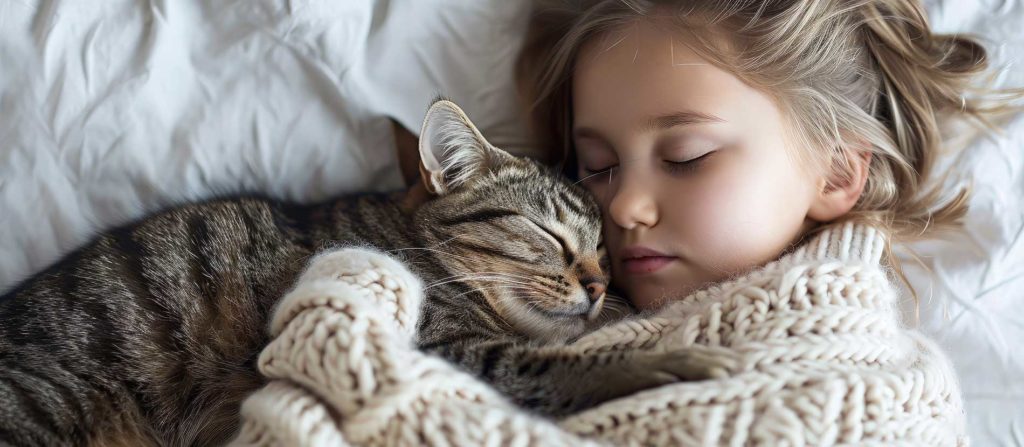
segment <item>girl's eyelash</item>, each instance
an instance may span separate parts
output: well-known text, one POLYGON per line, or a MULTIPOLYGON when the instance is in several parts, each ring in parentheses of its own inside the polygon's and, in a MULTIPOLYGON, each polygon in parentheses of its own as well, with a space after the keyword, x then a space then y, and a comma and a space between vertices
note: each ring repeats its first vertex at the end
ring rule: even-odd
POLYGON ((709 151, 702 155, 689 160, 679 162, 667 161, 669 171, 672 173, 689 173, 695 171, 707 157, 717 151, 709 151))
MULTIPOLYGON (((673 173, 688 173, 696 170, 705 159, 716 151, 712 150, 707 152, 702 155, 686 161, 666 161, 669 171, 673 173)), ((608 174, 615 169, 618 165, 612 165, 605 168, 596 170, 584 167, 586 178, 592 178, 608 174)))
POLYGON ((618 165, 613 165, 602 169, 594 170, 584 167, 584 171, 586 175, 586 178, 596 177, 602 175, 610 173, 618 165))

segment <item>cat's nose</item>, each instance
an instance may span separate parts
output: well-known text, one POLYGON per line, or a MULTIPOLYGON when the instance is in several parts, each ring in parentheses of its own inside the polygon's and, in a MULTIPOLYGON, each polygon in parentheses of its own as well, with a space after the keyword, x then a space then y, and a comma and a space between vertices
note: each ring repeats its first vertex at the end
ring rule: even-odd
POLYGON ((588 295, 591 302, 595 302, 601 298, 606 290, 606 286, 604 282, 595 280, 585 282, 585 289, 588 295))

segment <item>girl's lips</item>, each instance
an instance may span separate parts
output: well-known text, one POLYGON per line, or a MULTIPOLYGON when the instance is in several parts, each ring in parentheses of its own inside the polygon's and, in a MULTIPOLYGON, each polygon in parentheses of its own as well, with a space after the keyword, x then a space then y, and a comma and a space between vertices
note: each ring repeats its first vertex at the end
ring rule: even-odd
POLYGON ((677 257, 646 247, 639 245, 632 245, 623 248, 620 254, 625 272, 632 274, 647 274, 656 272, 670 263, 678 259, 677 257))
POLYGON ((642 274, 653 273, 661 269, 678 258, 671 256, 647 256, 645 257, 629 258, 622 261, 623 267, 626 272, 632 274, 642 274))

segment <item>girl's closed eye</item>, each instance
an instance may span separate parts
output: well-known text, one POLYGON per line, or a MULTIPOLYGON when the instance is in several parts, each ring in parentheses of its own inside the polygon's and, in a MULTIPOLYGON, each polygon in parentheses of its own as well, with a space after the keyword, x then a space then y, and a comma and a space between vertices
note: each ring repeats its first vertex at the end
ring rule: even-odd
POLYGON ((666 160, 667 167, 669 172, 675 174, 683 174, 695 172, 704 164, 704 162, 714 154, 718 152, 717 150, 708 150, 700 155, 679 161, 666 160))
POLYGON ((591 177, 602 174, 608 174, 619 165, 614 164, 603 167, 597 167, 593 168, 584 166, 583 170, 585 174, 589 177, 591 177))
MULTIPOLYGON (((664 160, 668 172, 675 174, 689 173, 698 170, 704 162, 714 154, 718 152, 715 148, 710 150, 696 151, 700 155, 692 156, 668 157, 664 160)), ((588 176, 593 177, 604 174, 608 174, 618 167, 618 162, 611 161, 602 163, 590 163, 584 162, 582 165, 584 174, 588 176)))
MULTIPOLYGON (((708 151, 700 155, 687 159, 678 161, 669 159, 664 160, 669 172, 674 174, 695 172, 707 158, 717 151, 708 151)), ((601 174, 608 174, 618 167, 618 163, 597 167, 589 167, 584 164, 584 173, 590 176, 595 176, 601 174)))
POLYGON ((613 149, 603 142, 591 137, 580 137, 575 143, 576 150, 579 157, 579 162, 584 176, 594 176, 607 173, 618 166, 618 161, 613 149))

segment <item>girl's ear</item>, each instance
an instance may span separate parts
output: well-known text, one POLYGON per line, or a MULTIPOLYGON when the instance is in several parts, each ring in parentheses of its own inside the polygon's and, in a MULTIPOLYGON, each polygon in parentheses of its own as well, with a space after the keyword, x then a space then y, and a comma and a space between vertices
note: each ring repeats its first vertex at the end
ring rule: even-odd
POLYGON ((512 156, 490 145, 461 109, 451 101, 439 99, 432 104, 425 116, 419 141, 420 163, 419 167, 422 180, 428 191, 433 194, 442 195, 471 182, 479 176, 488 172, 512 156))
POLYGON ((819 181, 818 192, 808 212, 808 218, 818 222, 827 222, 832 221, 848 213, 854 206, 859 199, 864 190, 869 172, 872 153, 866 150, 859 150, 851 149, 846 152, 847 162, 841 172, 835 168, 819 181))

